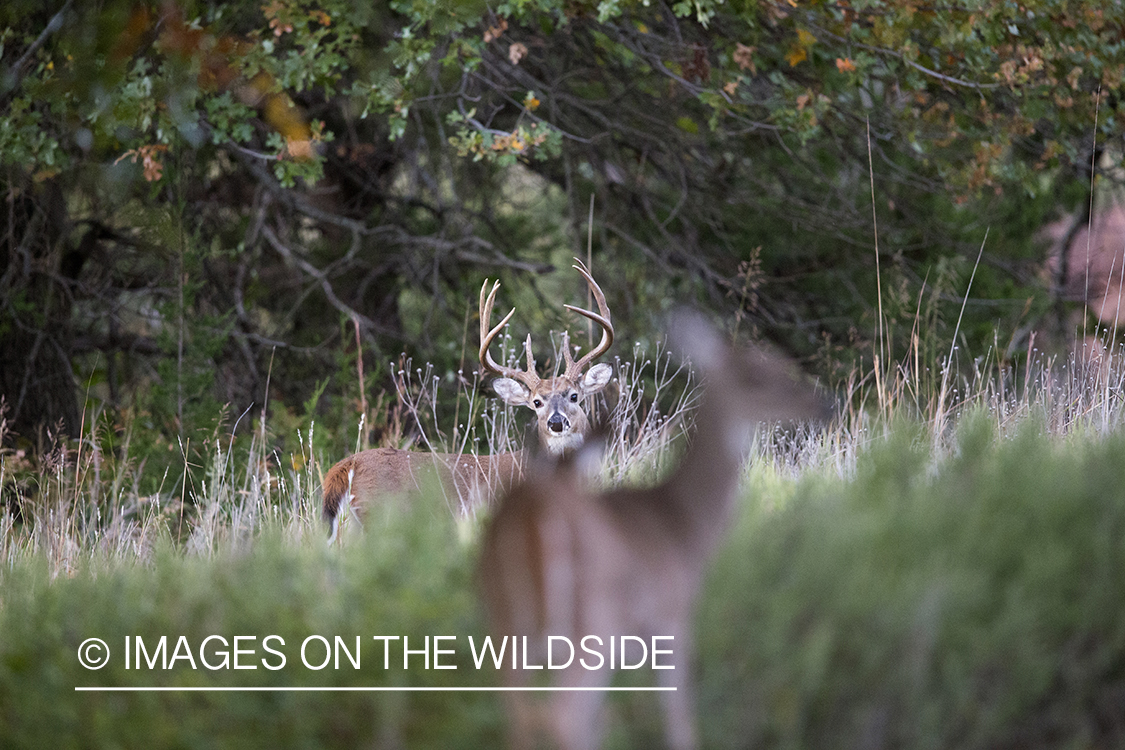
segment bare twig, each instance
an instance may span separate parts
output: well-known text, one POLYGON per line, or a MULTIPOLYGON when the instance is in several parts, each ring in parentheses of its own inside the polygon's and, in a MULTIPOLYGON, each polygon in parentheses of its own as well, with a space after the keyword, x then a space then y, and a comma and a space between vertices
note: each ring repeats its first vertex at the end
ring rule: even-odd
POLYGON ((62 28, 65 14, 70 10, 74 0, 67 0, 63 7, 53 16, 44 29, 12 67, 11 74, 14 78, 12 82, 10 91, 17 89, 25 75, 24 68, 30 59, 45 43, 48 38, 62 28))

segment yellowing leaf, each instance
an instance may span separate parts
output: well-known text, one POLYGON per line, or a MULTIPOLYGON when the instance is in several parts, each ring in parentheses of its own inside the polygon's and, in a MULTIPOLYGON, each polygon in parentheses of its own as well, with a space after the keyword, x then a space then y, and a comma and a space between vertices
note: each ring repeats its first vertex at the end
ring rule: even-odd
POLYGON ((838 70, 843 73, 849 72, 853 72, 857 69, 854 63, 849 56, 849 58, 837 58, 835 62, 838 70))
POLYGON ((807 59, 807 52, 805 48, 800 46, 793 46, 786 55, 786 59, 792 68, 801 62, 807 59))
POLYGON ((756 47, 743 44, 740 42, 736 44, 735 51, 732 56, 733 60, 741 70, 750 69, 752 73, 756 73, 756 69, 753 60, 753 55, 756 50, 756 47))
POLYGON ((817 41, 816 37, 805 29, 797 29, 798 43, 803 47, 807 48, 817 41))
POLYGON ((308 161, 314 158, 314 150, 312 141, 308 139, 292 139, 286 141, 286 146, 289 157, 298 160, 308 161))
POLYGON ((269 94, 261 106, 263 111, 263 119, 288 141, 301 140, 307 140, 311 137, 308 125, 301 112, 285 93, 269 94))
POLYGON ((269 23, 269 27, 273 29, 273 32, 276 37, 280 37, 284 34, 293 32, 293 28, 292 24, 286 23, 277 18, 272 18, 269 23))
POLYGON ((698 124, 688 116, 681 116, 676 122, 677 127, 686 132, 693 134, 697 134, 699 130, 698 124))
POLYGON ((162 178, 163 165, 157 155, 162 152, 167 151, 167 146, 162 144, 150 144, 126 151, 114 162, 115 164, 126 158, 130 158, 131 162, 136 163, 138 157, 142 158, 143 173, 146 181, 153 182, 158 181, 162 178))
POLYGON ((498 38, 508 29, 508 24, 505 18, 500 18, 497 24, 488 28, 483 35, 483 40, 486 44, 498 38))

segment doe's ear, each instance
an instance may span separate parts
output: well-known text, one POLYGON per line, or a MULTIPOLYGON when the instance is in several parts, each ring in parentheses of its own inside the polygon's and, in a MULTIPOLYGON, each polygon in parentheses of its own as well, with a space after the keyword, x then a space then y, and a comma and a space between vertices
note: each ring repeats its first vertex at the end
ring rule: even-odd
POLYGON ((492 387, 495 393, 506 403, 510 405, 517 406, 526 404, 529 394, 528 389, 516 380, 508 378, 498 378, 492 381, 492 387))
POLYGON ((720 335, 701 313, 690 309, 677 309, 670 318, 668 326, 669 335, 668 339, 671 346, 683 356, 689 359, 699 370, 714 370, 720 368, 727 356, 728 348, 720 335))
POLYGON ((590 368, 583 377, 581 385, 582 389, 585 394, 595 393, 602 390, 609 383, 612 376, 612 366, 607 363, 601 363, 590 368))

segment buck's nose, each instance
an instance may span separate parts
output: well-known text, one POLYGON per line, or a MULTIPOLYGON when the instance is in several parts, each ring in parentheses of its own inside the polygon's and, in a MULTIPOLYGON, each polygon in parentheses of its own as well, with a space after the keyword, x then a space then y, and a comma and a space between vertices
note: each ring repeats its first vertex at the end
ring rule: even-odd
POLYGON ((549 417, 547 424, 549 429, 553 432, 559 433, 564 431, 569 425, 569 423, 565 416, 556 412, 549 417))

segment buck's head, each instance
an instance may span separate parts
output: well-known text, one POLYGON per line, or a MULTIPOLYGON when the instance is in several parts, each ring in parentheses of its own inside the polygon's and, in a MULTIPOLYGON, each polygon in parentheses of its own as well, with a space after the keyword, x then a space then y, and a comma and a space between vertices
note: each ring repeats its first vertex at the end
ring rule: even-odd
POLYGON ((558 455, 569 451, 581 445, 589 429, 589 422, 583 404, 586 397, 602 390, 611 380, 612 367, 604 363, 587 368, 592 361, 606 352, 612 343, 613 331, 609 310, 603 293, 580 260, 575 267, 585 278, 597 302, 600 314, 569 305, 563 306, 595 322, 603 329, 599 345, 576 361, 572 358, 568 333, 563 333, 564 372, 558 376, 541 379, 536 372, 530 334, 525 342, 527 364, 525 370, 497 365, 488 351, 492 341, 514 314, 514 309, 494 328, 487 330, 499 281, 486 296, 487 282, 482 288, 480 298, 480 319, 481 335, 480 360, 483 370, 501 376, 493 381, 493 389, 508 405, 525 406, 536 412, 540 447, 548 453, 558 455))

